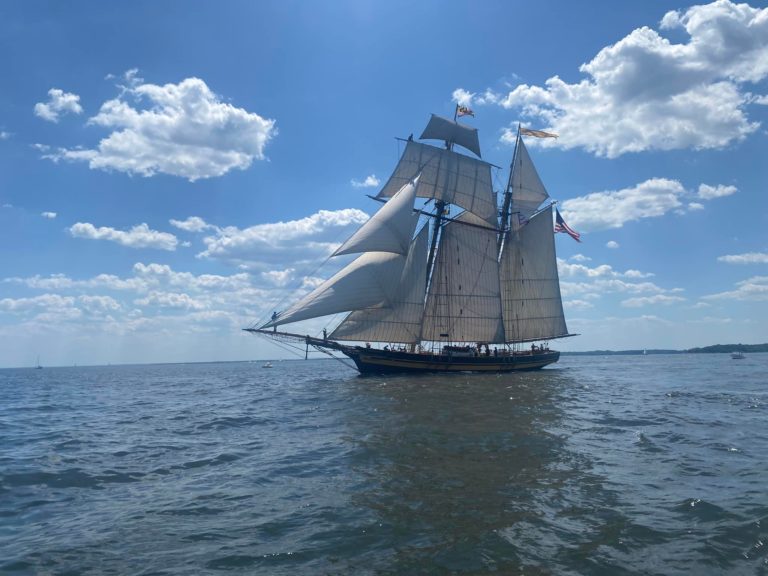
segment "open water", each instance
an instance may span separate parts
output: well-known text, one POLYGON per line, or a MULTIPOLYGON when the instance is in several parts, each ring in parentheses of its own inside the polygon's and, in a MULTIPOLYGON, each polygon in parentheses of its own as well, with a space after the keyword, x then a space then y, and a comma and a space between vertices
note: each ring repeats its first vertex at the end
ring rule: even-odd
POLYGON ((363 377, 333 360, 275 362, 272 370, 255 363, 129 366, 0 370, 0 572, 9 574, 92 575, 251 574, 285 575, 536 574, 766 574, 768 566, 768 355, 754 354, 741 361, 722 355, 570 357, 543 371, 513 375, 479 375, 363 377))

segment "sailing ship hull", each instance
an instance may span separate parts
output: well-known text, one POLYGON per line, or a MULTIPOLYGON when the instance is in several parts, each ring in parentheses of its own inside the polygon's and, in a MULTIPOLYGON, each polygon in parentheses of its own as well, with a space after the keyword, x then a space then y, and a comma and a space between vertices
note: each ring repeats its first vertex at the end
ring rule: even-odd
POLYGON ((361 374, 402 373, 472 372, 486 372, 493 373, 536 370, 558 361, 560 353, 556 351, 529 352, 498 356, 462 356, 380 350, 360 347, 344 347, 341 351, 354 361, 361 374))

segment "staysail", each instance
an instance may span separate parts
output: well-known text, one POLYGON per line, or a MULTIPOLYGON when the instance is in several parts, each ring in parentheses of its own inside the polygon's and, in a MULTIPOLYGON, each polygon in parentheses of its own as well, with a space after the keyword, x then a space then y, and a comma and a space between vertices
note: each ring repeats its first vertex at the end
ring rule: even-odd
POLYGON ((340 340, 410 343, 416 343, 420 340, 424 303, 424 287, 426 280, 426 267, 428 227, 424 226, 411 244, 397 292, 388 306, 384 306, 352 312, 333 332, 329 337, 340 340))
POLYGON ((334 256, 371 251, 390 252, 403 255, 407 253, 420 215, 412 213, 419 179, 418 174, 413 180, 407 183, 377 212, 359 229, 333 253, 334 256))

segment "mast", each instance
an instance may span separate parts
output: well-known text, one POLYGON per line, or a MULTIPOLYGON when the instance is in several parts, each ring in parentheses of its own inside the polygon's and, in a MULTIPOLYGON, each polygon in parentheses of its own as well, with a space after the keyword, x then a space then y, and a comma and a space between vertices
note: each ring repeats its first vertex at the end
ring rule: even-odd
POLYGON ((498 244, 498 255, 500 255, 505 239, 508 234, 510 223, 510 213, 512 200, 513 173, 519 142, 521 137, 520 132, 520 124, 518 123, 516 139, 512 160, 510 166, 510 171, 504 197, 504 201, 501 213, 501 223, 498 244))

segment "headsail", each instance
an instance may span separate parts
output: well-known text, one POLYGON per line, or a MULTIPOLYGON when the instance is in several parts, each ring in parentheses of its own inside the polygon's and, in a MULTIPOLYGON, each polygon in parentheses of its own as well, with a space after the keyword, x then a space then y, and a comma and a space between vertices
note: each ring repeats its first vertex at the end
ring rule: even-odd
POLYGON ((507 342, 516 342, 556 338, 568 335, 563 312, 555 252, 552 213, 550 206, 531 218, 529 222, 511 233, 505 245, 501 260, 501 277, 504 326, 507 342))
POLYGON ((484 222, 467 211, 443 228, 434 272, 431 279, 424 318, 423 339, 433 341, 504 342, 498 265, 496 255, 496 230, 482 227, 484 222))
POLYGON ((359 257, 275 319, 261 327, 266 328, 351 310, 358 310, 376 306, 387 305, 396 294, 406 257, 397 254, 381 252, 367 252, 359 257))
POLYGON ((344 243, 334 252, 333 256, 371 251, 389 252, 406 255, 418 221, 418 214, 413 214, 413 209, 419 178, 418 174, 414 179, 403 186, 390 200, 344 243))
POLYGON ((330 337, 337 340, 397 342, 402 343, 416 343, 420 340, 424 303, 424 287, 426 280, 426 266, 428 227, 424 226, 411 244, 397 293, 392 299, 390 306, 356 311, 351 313, 333 332, 330 337))
POLYGON ((497 218, 496 198, 492 188, 491 165, 483 161, 445 149, 409 140, 395 170, 378 195, 379 199, 393 196, 406 184, 420 174, 417 192, 418 197, 440 200, 457 205, 473 213, 495 227, 497 218))

